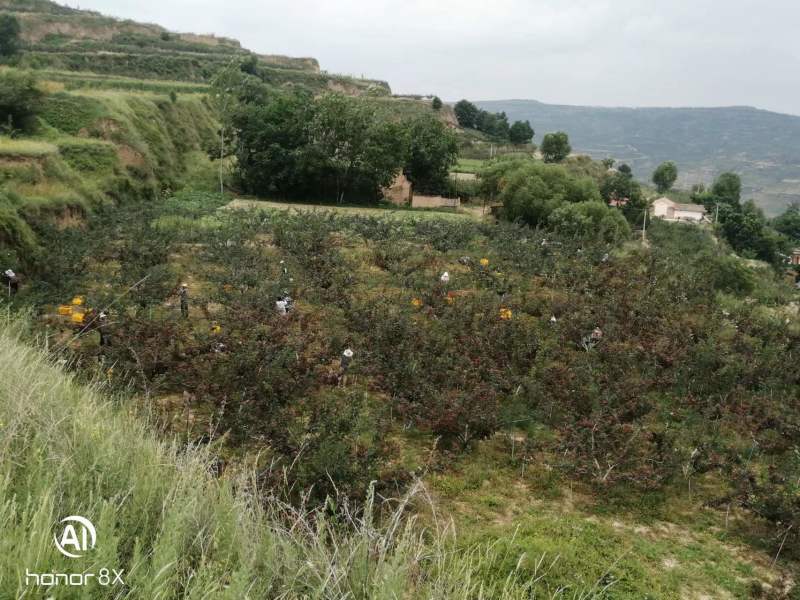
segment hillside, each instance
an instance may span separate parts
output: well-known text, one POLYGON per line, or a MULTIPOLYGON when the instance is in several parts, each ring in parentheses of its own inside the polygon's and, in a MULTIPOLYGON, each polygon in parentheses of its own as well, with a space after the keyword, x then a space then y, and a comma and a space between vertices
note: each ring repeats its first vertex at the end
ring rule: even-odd
POLYGON ((747 107, 703 108, 610 108, 545 104, 530 99, 477 102, 481 108, 492 111, 505 111, 511 120, 528 119, 537 131, 537 141, 547 132, 562 130, 569 133, 574 150, 599 158, 611 157, 630 164, 639 178, 648 180, 653 170, 661 161, 672 160, 678 164, 680 172, 678 186, 688 187, 699 182, 709 184, 720 172, 733 171, 742 175, 745 196, 754 198, 769 213, 774 215, 783 211, 788 203, 800 201, 800 117, 769 112, 747 107))
POLYGON ((276 86, 299 85, 315 91, 335 90, 353 94, 390 94, 389 86, 384 82, 359 79, 323 73, 316 59, 257 54, 242 48, 238 41, 209 35, 171 32, 159 26, 108 17, 95 12, 73 9, 45 0, 0 0, 0 11, 15 15, 20 23, 24 51, 18 67, 150 79, 160 79, 206 84, 216 71, 236 60, 253 57, 266 78, 276 86))
POLYGON ((170 83, 160 94, 154 91, 139 93, 89 90, 55 92, 45 97, 40 107, 38 135, 32 137, 0 140, 0 255, 5 261, 30 266, 40 258, 41 241, 31 228, 33 224, 44 223, 62 227, 79 225, 88 214, 105 206, 158 198, 190 181, 214 181, 214 171, 208 154, 216 144, 217 121, 206 97, 189 91, 178 95, 172 100, 163 92, 183 89, 180 84, 170 83))

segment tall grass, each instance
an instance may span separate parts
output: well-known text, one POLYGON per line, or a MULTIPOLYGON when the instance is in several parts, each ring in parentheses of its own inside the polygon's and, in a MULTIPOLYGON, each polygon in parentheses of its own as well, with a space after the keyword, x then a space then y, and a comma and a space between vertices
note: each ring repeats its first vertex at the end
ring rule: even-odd
MULTIPOLYGON (((542 560, 523 568, 525 557, 513 557, 517 566, 498 576, 497 565, 510 561, 494 546, 481 546, 457 552, 452 527, 447 523, 424 528, 409 514, 411 505, 426 497, 419 484, 385 511, 371 493, 359 511, 296 508, 257 492, 253 477, 241 476, 212 477, 208 451, 157 439, 145 420, 126 409, 124 400, 106 395, 101 384, 82 386, 42 352, 21 340, 21 324, 4 320, 0 341, 0 526, 0 598, 93 598, 120 597, 151 599, 182 598, 372 598, 385 599, 416 598, 453 599, 563 597, 560 590, 547 590, 542 560), (53 542, 54 525, 69 514, 88 517, 98 530, 97 546, 80 559, 62 557, 53 542), (94 582, 83 588, 44 589, 27 586, 25 573, 97 573, 101 568, 124 569, 125 587, 104 587, 94 582)), ((570 597, 590 598, 602 593, 597 589, 582 594, 570 592, 570 597)))
POLYGON ((22 140, 0 137, 0 157, 9 157, 38 158, 54 154, 59 150, 55 145, 44 142, 29 140, 22 140))

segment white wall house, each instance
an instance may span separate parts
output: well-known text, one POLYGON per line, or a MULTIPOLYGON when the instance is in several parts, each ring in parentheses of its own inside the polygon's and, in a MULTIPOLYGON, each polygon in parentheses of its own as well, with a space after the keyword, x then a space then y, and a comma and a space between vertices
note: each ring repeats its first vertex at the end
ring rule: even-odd
POLYGON ((675 202, 665 197, 661 197, 652 202, 650 213, 652 217, 657 217, 669 221, 682 221, 701 222, 706 220, 706 210, 704 206, 695 204, 684 204, 675 202))

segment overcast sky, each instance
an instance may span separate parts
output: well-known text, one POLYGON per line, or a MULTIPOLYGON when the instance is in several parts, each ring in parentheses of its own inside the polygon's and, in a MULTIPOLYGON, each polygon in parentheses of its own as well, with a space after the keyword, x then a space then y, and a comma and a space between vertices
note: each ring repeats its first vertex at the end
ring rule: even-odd
MULTIPOLYGON (((327 71, 387 80, 396 93, 435 93, 450 101, 464 97, 474 100, 523 98, 555 103, 615 106, 697 106, 748 105, 800 115, 800 0, 256 0, 81 0, 79 8, 90 8, 110 15, 157 23, 172 30, 223 35, 239 39, 245 47, 258 52, 316 57, 327 71)), ((65 2, 76 7, 76 0, 65 2)))

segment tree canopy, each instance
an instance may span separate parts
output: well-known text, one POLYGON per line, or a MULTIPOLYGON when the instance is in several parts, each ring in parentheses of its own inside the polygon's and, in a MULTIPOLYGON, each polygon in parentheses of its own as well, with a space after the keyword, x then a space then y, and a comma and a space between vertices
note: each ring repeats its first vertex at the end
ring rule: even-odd
POLYGON ((509 138, 512 144, 521 145, 531 142, 534 136, 534 130, 530 124, 530 122, 526 120, 527 121, 516 121, 511 127, 509 133, 509 138))
POLYGON ((594 202, 604 209, 610 210, 604 205, 595 181, 588 177, 573 177, 562 167, 525 159, 495 160, 481 174, 482 190, 485 195, 498 198, 503 204, 503 214, 508 220, 519 221, 531 226, 547 225, 551 213, 566 203, 594 202))
POLYGON ((475 129, 479 110, 474 104, 465 99, 456 103, 454 107, 454 111, 459 124, 461 127, 475 129))
POLYGON ((593 201, 580 202, 564 204, 552 212, 548 219, 548 224, 558 233, 583 239, 600 240, 612 243, 625 239, 630 236, 630 227, 625 218, 619 211, 610 209, 601 203, 593 201))
POLYGON ((442 193, 446 188, 450 169, 456 162, 458 155, 458 144, 456 136, 448 129, 442 121, 430 115, 423 115, 413 120, 406 125, 407 149, 404 165, 404 171, 416 190, 431 193, 442 193))
POLYGON ((405 171, 413 183, 422 190, 440 193, 446 190, 448 172, 457 157, 457 143, 455 137, 440 120, 429 114, 407 121, 403 121, 384 116, 368 99, 329 93, 317 98, 302 90, 274 91, 257 78, 240 69, 229 69, 215 79, 213 97, 216 104, 226 108, 221 113, 226 128, 236 134, 231 148, 236 156, 236 174, 239 184, 246 192, 264 196, 277 195, 289 198, 317 197, 360 202, 377 200, 381 187, 386 187, 401 170, 405 171))
POLYGON ((780 255, 788 250, 790 244, 785 235, 790 235, 793 219, 790 213, 784 220, 776 219, 772 226, 763 213, 752 200, 741 204, 741 178, 735 173, 727 172, 719 175, 708 190, 703 186, 697 186, 693 189, 692 200, 705 206, 709 211, 713 211, 721 234, 734 250, 742 256, 759 259, 775 264, 780 262, 780 255))
POLYGON ((19 46, 20 25, 16 17, 10 14, 0 14, 0 57, 10 57, 17 53, 19 46))
POLYGON ((619 203, 622 212, 630 223, 640 223, 647 208, 647 202, 642 191, 641 185, 634 179, 631 172, 618 170, 617 172, 609 172, 603 178, 600 185, 600 191, 603 198, 607 203, 615 202, 619 203))
POLYGON ((781 233, 793 239, 795 243, 800 243, 800 204, 794 203, 788 207, 784 213, 773 220, 772 224, 775 229, 781 233))
POLYGON ((498 141, 509 141, 517 145, 529 143, 532 139, 535 132, 528 121, 516 121, 513 125, 509 124, 508 118, 505 112, 493 113, 480 109, 474 104, 465 99, 455 104, 454 109, 459 125, 464 128, 477 130, 498 141))
POLYGON ((717 201, 726 203, 733 206, 739 203, 741 199, 741 193, 742 185, 740 176, 737 173, 727 172, 718 176, 711 188, 711 193, 717 201))
POLYGON ((311 151, 316 165, 328 180, 335 182, 337 201, 345 200, 345 193, 354 187, 366 190, 388 185, 398 171, 403 159, 404 147, 396 142, 401 136, 400 127, 397 123, 378 120, 375 110, 361 100, 338 94, 326 94, 314 103, 314 115, 310 123, 311 151))
POLYGON ((568 157, 572 149, 570 145, 568 135, 562 131, 553 133, 549 133, 544 136, 540 149, 545 162, 550 163, 555 163, 560 162, 568 157))
POLYGON ((653 173, 652 180, 656 187, 659 193, 664 193, 671 189, 677 179, 678 173, 677 165, 672 161, 667 161, 658 166, 653 173))

